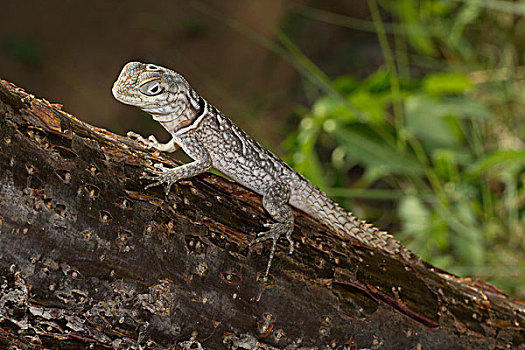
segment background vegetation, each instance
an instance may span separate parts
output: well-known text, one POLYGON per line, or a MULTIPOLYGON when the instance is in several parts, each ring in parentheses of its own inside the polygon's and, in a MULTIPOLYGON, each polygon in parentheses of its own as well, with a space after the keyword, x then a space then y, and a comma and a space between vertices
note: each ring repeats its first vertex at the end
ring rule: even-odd
POLYGON ((431 263, 461 276, 479 276, 522 298, 525 294, 525 175, 524 116, 525 88, 523 78, 525 5, 515 2, 409 0, 385 1, 368 0, 370 20, 362 20, 302 6, 297 12, 310 18, 360 30, 375 32, 385 62, 363 80, 345 74, 329 79, 286 42, 287 49, 307 70, 307 76, 320 91, 296 111, 301 118, 300 127, 288 137, 289 161, 296 168, 360 216, 390 227, 407 246, 431 263))
POLYGON ((518 298, 525 299, 525 126, 523 114, 525 110, 525 3, 509 1, 453 0, 280 1, 227 1, 214 3, 197 1, 115 2, 96 0, 87 2, 35 1, 6 1, 2 8, 9 14, 0 24, 0 76, 26 87, 29 91, 65 104, 65 109, 80 118, 122 133, 128 130, 161 133, 160 127, 136 110, 114 102, 109 90, 122 65, 133 58, 173 67, 185 75, 197 90, 256 138, 274 150, 353 213, 390 232, 430 263, 459 275, 486 279, 518 298))

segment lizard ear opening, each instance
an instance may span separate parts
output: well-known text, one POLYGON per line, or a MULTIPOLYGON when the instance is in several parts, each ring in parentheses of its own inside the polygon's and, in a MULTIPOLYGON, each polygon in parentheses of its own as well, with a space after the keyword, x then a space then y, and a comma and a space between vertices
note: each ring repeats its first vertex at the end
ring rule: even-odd
POLYGON ((139 87, 139 91, 143 94, 149 96, 154 96, 158 95, 163 92, 163 88, 161 86, 159 80, 154 80, 156 81, 151 81, 146 83, 139 87))

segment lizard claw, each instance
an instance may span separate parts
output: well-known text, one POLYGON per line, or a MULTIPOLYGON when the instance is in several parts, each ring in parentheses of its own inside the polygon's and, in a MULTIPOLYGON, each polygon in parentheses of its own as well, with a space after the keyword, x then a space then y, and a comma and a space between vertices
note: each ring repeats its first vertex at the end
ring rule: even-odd
POLYGON ((166 168, 159 164, 155 164, 154 167, 156 168, 155 170, 151 169, 146 170, 152 174, 142 174, 140 178, 150 180, 157 180, 152 183, 145 186, 145 190, 146 189, 164 184, 166 185, 165 193, 167 197, 173 184, 180 179, 177 168, 166 168))
POLYGON ((291 225, 286 223, 276 222, 278 223, 267 223, 262 226, 271 228, 267 231, 259 232, 256 236, 248 245, 248 248, 255 244, 268 240, 272 240, 272 245, 265 275, 267 278, 271 266, 276 249, 279 238, 284 234, 288 241, 290 245, 289 254, 292 254, 294 251, 294 243, 291 238, 291 234, 293 230, 293 222, 291 225))
POLYGON ((136 138, 138 139, 142 137, 141 135, 132 131, 128 131, 126 135, 127 137, 132 138, 136 138))
POLYGON ((149 144, 148 140, 144 139, 141 135, 132 131, 128 131, 126 135, 129 138, 135 139, 137 141, 146 145, 147 146, 149 146, 149 144))
POLYGON ((127 137, 136 139, 138 142, 142 143, 147 146, 146 147, 150 148, 157 149, 161 146, 159 142, 157 140, 154 135, 151 135, 146 139, 142 136, 139 134, 132 131, 128 131, 126 135, 127 135, 127 137))
POLYGON ((168 181, 164 181, 160 180, 153 183, 146 185, 145 188, 146 189, 157 186, 162 185, 164 182, 166 186, 165 193, 166 197, 168 195, 174 182, 168 181))

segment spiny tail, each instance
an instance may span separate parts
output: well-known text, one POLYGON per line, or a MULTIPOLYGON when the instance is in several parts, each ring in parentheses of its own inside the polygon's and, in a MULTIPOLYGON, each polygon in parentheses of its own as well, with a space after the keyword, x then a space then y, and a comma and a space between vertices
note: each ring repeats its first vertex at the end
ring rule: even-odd
POLYGON ((385 251, 390 254, 398 254, 408 259, 408 258, 414 255, 392 236, 385 231, 381 231, 372 225, 361 220, 347 212, 320 190, 316 188, 305 198, 301 209, 342 235, 348 234, 361 243, 365 245, 385 251))

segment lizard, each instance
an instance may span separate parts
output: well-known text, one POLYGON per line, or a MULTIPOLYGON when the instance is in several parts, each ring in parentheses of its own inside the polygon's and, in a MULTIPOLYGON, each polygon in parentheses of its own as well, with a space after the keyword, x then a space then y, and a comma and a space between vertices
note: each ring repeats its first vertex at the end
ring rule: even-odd
POLYGON ((164 152, 172 152, 180 148, 194 161, 170 169, 156 163, 154 169, 150 169, 142 178, 155 181, 145 186, 145 189, 165 183, 167 196, 172 185, 179 180, 189 178, 214 168, 238 183, 261 195, 264 210, 269 214, 273 221, 264 225, 267 229, 258 233, 248 246, 269 240, 272 242, 265 273, 268 276, 276 250, 278 241, 281 237, 285 237, 289 244, 289 255, 294 252, 294 243, 291 236, 294 229, 294 215, 291 207, 295 207, 318 220, 326 226, 342 235, 349 235, 361 244, 406 257, 412 254, 390 235, 348 213, 311 182, 249 136, 231 120, 197 93, 182 75, 170 69, 149 63, 129 62, 124 66, 112 88, 113 95, 120 102, 137 107, 148 113, 168 131, 172 138, 168 143, 161 143, 152 135, 146 139, 133 131, 128 132, 127 136, 132 137, 152 148, 164 152))

